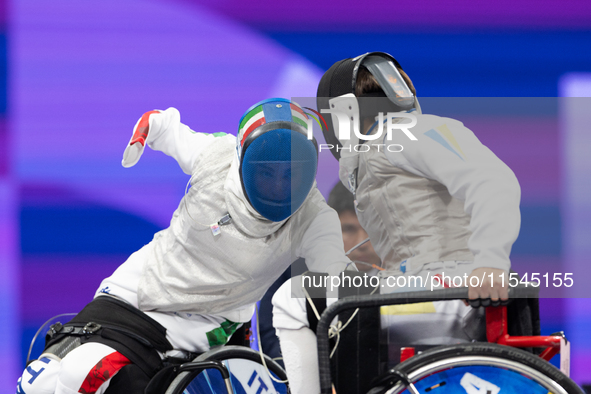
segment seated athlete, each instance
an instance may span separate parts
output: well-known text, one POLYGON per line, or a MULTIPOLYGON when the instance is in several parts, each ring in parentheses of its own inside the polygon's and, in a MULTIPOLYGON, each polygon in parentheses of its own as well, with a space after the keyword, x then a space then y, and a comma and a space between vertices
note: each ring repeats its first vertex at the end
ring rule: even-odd
MULTIPOLYGON (((469 287, 470 300, 480 300, 483 305, 496 304, 508 297, 506 276, 510 266, 509 254, 520 228, 520 187, 512 171, 475 137, 472 131, 456 120, 422 113, 411 81, 394 58, 382 52, 375 52, 337 62, 325 73, 320 82, 317 97, 318 110, 325 115, 327 127, 323 129, 328 147, 339 161, 339 175, 342 182, 355 196, 357 215, 387 271, 379 291, 384 292, 429 288, 429 284, 406 289, 396 288, 391 283, 410 283, 386 280, 414 276, 424 279, 463 277, 462 285, 469 287), (416 140, 411 140, 401 127, 403 123, 410 124, 406 128, 416 140), (391 133, 384 132, 397 123, 399 128, 391 133)), ((290 283, 286 283, 274 296, 274 322, 284 356, 284 361, 293 393, 319 393, 315 334, 310 329, 304 298, 291 297, 290 283)), ((386 321, 400 338, 408 344, 440 344, 466 342, 472 339, 462 323, 470 309, 459 301, 446 301, 425 306, 422 314, 393 316, 386 321)), ((439 288, 453 284, 448 281, 436 282, 439 288)))
POLYGON ((103 393, 124 367, 129 371, 123 388, 117 389, 115 383, 109 393, 143 393, 147 383, 162 366, 164 356, 186 357, 190 353, 201 353, 224 344, 241 324, 250 320, 256 303, 275 280, 297 257, 304 257, 310 269, 337 275, 350 262, 344 254, 338 216, 325 202, 315 184, 318 151, 315 142, 307 139, 305 114, 297 104, 284 99, 269 99, 256 104, 247 111, 240 121, 237 135, 196 133, 180 122, 180 113, 175 108, 146 112, 138 122, 123 157, 123 167, 130 167, 138 162, 146 145, 173 157, 190 179, 191 186, 174 213, 169 227, 157 233, 151 242, 133 254, 109 277, 103 280, 93 300, 68 325, 54 327, 44 354, 26 368, 18 384, 18 393, 103 393))

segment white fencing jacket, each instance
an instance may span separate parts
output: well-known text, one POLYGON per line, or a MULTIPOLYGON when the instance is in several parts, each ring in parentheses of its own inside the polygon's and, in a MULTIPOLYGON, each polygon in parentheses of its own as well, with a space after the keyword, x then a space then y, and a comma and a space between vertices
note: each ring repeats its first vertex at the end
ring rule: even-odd
MULTIPOLYGON (((401 272, 419 272, 425 264, 446 261, 473 261, 472 268, 486 267, 510 270, 509 254, 520 230, 520 187, 514 173, 467 128, 457 120, 431 115, 417 114, 417 125, 410 130, 417 140, 410 140, 402 131, 394 131, 389 141, 386 134, 380 142, 384 145, 368 144, 371 150, 359 154, 356 197, 358 217, 385 266, 401 272)), ((342 181, 347 182, 346 174, 341 174, 342 181)))
POLYGON ((110 277, 104 280, 96 294, 107 293, 123 298, 143 311, 214 315, 223 317, 236 322, 245 322, 251 318, 256 301, 262 298, 267 289, 296 258, 303 257, 310 269, 335 275, 344 269, 349 261, 345 255, 338 216, 326 203, 315 185, 303 205, 287 220, 274 223, 263 218, 254 211, 245 198, 240 183, 235 136, 228 135, 196 133, 180 122, 180 114, 176 109, 170 108, 150 117, 150 130, 147 143, 152 149, 161 151, 177 160, 183 171, 191 176, 191 187, 174 213, 169 227, 157 233, 151 242, 133 255, 110 277), (220 227, 221 233, 215 236, 209 226, 219 221, 228 212, 233 220, 228 224, 220 227))

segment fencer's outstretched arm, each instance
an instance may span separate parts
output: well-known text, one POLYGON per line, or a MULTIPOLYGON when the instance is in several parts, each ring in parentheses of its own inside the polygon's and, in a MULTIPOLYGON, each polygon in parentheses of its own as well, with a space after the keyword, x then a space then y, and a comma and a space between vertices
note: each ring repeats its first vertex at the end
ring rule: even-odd
POLYGON ((215 138, 215 134, 201 133, 195 132, 180 122, 180 114, 178 110, 172 107, 163 111, 159 110, 150 111, 143 114, 134 127, 132 136, 124 153, 122 163, 123 167, 131 167, 139 161, 146 144, 154 150, 160 151, 175 159, 186 174, 191 175, 196 158, 212 143, 215 138))
POLYGON ((470 225, 471 234, 467 245, 474 255, 473 269, 487 275, 489 271, 497 277, 501 271, 507 272, 510 268, 510 250, 519 233, 521 219, 519 207, 521 193, 519 184, 512 170, 499 159, 496 155, 480 142, 474 133, 457 120, 429 115, 421 115, 417 125, 410 130, 418 141, 411 141, 399 132, 394 141, 404 146, 403 152, 390 152, 386 150, 386 155, 391 164, 418 175, 435 180, 444 185, 452 196, 464 202, 464 211, 471 216, 470 225))

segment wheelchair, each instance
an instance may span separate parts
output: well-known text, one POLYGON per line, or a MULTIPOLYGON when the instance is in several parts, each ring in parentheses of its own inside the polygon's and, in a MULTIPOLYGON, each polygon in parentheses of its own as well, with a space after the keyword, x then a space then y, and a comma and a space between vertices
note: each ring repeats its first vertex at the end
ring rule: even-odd
MULTIPOLYGON (((230 342, 231 344, 215 348, 183 362, 176 359, 169 361, 165 360, 164 367, 154 375, 145 388, 145 394, 248 394, 252 393, 267 394, 286 394, 290 393, 285 371, 278 363, 266 355, 254 350, 247 346, 249 341, 244 330, 238 330, 230 342)), ((133 379, 133 372, 124 372, 125 366, 119 373, 113 376, 111 383, 104 394, 120 393, 126 390, 125 386, 118 386, 123 379, 133 379)), ((60 317, 77 315, 72 313, 55 316, 50 319, 41 326, 32 341, 27 358, 27 366, 35 342, 39 333, 52 322, 60 317)), ((61 347, 77 346, 81 341, 77 340, 61 347)), ((49 332, 54 329, 55 325, 51 325, 49 332)))
MULTIPOLYGON (((509 336, 508 329, 507 306, 487 307, 486 316, 488 342, 477 342, 435 347, 408 358, 408 351, 400 364, 371 376, 367 387, 337 387, 338 394, 447 394, 451 393, 526 394, 584 394, 583 390, 558 369, 547 361, 560 352, 560 348, 565 339, 563 335, 539 336, 509 336), (518 348, 544 348, 539 356, 518 348)), ((150 382, 145 392, 151 394, 198 394, 271 393, 286 394, 290 393, 285 372, 275 361, 247 347, 230 345, 214 349, 200 355, 191 361, 169 366, 167 371, 162 371, 167 377, 156 375, 150 382)), ((329 306, 322 314, 317 326, 318 353, 321 394, 333 394, 333 367, 330 357, 329 325, 337 315, 356 309, 446 300, 460 300, 468 298, 468 288, 455 288, 441 290, 372 295, 348 296, 329 306)), ((510 288, 510 298, 537 298, 538 289, 530 287, 510 288)), ((358 348, 365 345, 357 342, 358 348)))
MULTIPOLYGON (((560 352, 561 344, 566 342, 564 336, 559 334, 548 336, 509 336, 507 329, 507 306, 491 307, 486 308, 487 341, 435 347, 416 355, 410 356, 394 367, 373 377, 369 386, 357 392, 365 394, 417 394, 421 393, 438 394, 456 393, 517 394, 531 393, 536 394, 584 394, 583 390, 562 372, 547 361, 560 352), (538 356, 518 348, 545 348, 538 356)), ((324 311, 317 325, 318 352, 321 394, 333 394, 333 383, 330 359, 329 327, 334 318, 341 313, 355 309, 446 300, 468 300, 468 288, 452 288, 439 290, 373 295, 348 296, 334 303, 324 311)), ((530 287, 510 288, 510 298, 537 298, 538 289, 530 287)), ((337 392, 343 392, 342 388, 337 387, 337 392)), ((345 394, 354 392, 345 390, 345 394)))
POLYGON ((211 350, 199 356, 191 362, 182 364, 176 368, 174 378, 163 394, 223 394, 246 393, 270 393, 285 394, 289 393, 285 371, 274 361, 266 355, 262 356, 259 352, 243 346, 224 346, 220 348, 211 350))

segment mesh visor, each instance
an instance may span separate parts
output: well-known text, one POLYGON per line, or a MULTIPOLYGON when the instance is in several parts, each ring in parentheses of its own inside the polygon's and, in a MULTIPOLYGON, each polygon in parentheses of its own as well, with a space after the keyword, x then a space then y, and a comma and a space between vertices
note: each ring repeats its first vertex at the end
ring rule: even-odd
POLYGON ((415 101, 415 97, 396 67, 391 60, 380 56, 368 56, 363 62, 363 64, 375 78, 387 96, 395 105, 401 111, 405 111, 414 107, 415 101))
POLYGON ((245 193, 251 205, 264 217, 272 221, 282 221, 291 216, 304 202, 314 183, 317 166, 317 154, 315 146, 306 136, 301 133, 287 129, 278 129, 268 131, 254 139, 249 145, 244 154, 241 167, 241 177, 245 193))

